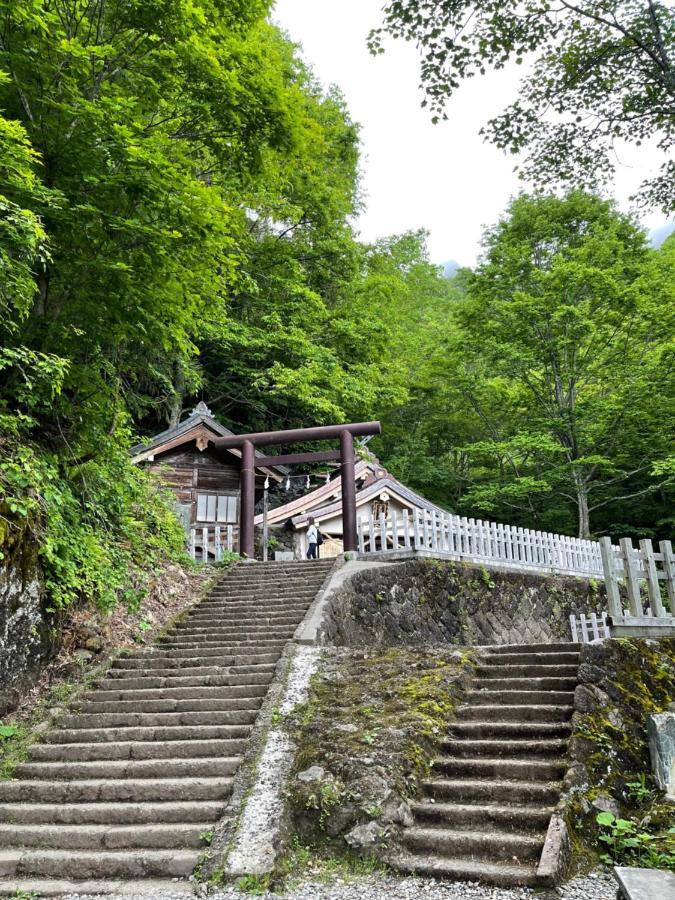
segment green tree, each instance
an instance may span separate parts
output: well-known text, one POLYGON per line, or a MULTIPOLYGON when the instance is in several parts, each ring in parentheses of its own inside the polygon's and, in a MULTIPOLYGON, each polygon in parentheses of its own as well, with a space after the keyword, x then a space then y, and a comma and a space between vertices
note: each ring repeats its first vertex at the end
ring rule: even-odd
POLYGON ((614 146, 617 140, 637 144, 654 141, 665 159, 658 175, 644 182, 636 197, 641 203, 659 205, 666 213, 675 210, 675 164, 671 158, 675 139, 675 8, 658 0, 486 0, 389 0, 384 7, 384 26, 371 34, 371 48, 381 53, 385 33, 417 43, 422 56, 421 80, 435 120, 442 116, 447 101, 465 79, 514 63, 532 63, 513 103, 485 126, 483 133, 498 146, 514 153, 528 151, 521 173, 546 190, 554 179, 568 186, 596 188, 609 180, 614 169, 614 146))
POLYGON ((484 438, 473 442, 467 451, 478 465, 481 477, 468 493, 467 500, 486 510, 506 504, 536 513, 536 507, 550 502, 574 504, 579 537, 589 537, 599 512, 638 497, 656 496, 662 481, 651 474, 655 463, 666 456, 673 423, 672 384, 672 343, 675 282, 670 254, 650 251, 643 232, 609 203, 577 191, 564 198, 521 196, 512 203, 505 218, 486 235, 484 258, 470 282, 468 298, 459 317, 462 332, 454 347, 455 383, 483 428, 484 438))

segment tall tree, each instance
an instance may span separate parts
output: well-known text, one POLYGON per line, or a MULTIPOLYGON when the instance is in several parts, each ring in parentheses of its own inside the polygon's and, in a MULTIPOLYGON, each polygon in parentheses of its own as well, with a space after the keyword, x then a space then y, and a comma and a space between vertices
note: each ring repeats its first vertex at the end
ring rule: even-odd
POLYGON ((675 287, 671 259, 648 249, 643 232, 609 203, 578 191, 563 198, 522 196, 512 203, 505 218, 486 235, 484 258, 470 282, 468 300, 460 312, 461 353, 455 382, 484 427, 484 437, 468 448, 478 462, 492 459, 492 473, 468 494, 482 508, 502 502, 532 507, 555 498, 575 505, 579 537, 589 537, 600 511, 638 496, 655 496, 661 482, 650 475, 656 461, 666 457, 673 423, 672 360, 667 345, 673 334, 675 287))
POLYGON ((657 205, 670 214, 675 208, 675 164, 671 158, 675 139, 675 10, 671 4, 655 0, 446 0, 389 0, 384 7, 384 26, 371 34, 371 47, 381 53, 385 33, 417 43, 422 55, 422 83, 436 120, 444 114, 446 102, 465 79, 514 63, 533 63, 520 85, 517 100, 485 126, 483 133, 498 146, 514 153, 528 151, 521 173, 546 190, 554 178, 568 186, 597 188, 609 179, 614 169, 614 147, 618 140, 638 145, 652 140, 665 158, 658 175, 645 181, 636 197, 641 203, 657 205))

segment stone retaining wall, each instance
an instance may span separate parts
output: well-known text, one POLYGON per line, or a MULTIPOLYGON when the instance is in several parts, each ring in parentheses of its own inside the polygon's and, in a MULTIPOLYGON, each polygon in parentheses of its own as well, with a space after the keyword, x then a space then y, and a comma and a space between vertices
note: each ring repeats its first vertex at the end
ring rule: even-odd
POLYGON ((547 576, 490 570, 470 565, 432 560, 417 560, 360 571, 340 587, 331 598, 323 617, 322 642, 346 646, 377 646, 454 644, 461 646, 570 641, 569 613, 600 611, 606 606, 605 587, 592 580, 562 576, 547 576))

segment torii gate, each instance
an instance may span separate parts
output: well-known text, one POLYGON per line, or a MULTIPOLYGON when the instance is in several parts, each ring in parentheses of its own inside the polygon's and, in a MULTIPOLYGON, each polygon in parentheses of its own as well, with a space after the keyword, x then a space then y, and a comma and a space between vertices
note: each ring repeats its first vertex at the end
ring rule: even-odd
POLYGON ((254 551, 255 468, 277 465, 333 461, 341 461, 343 533, 344 551, 353 551, 357 549, 356 507, 354 437, 381 434, 381 424, 377 421, 363 423, 357 423, 228 436, 211 439, 214 446, 228 449, 238 448, 241 452, 240 489, 240 554, 253 558, 254 551), (314 441, 339 438, 340 451, 289 454, 267 457, 256 457, 256 447, 273 445, 290 444, 301 441, 314 441))

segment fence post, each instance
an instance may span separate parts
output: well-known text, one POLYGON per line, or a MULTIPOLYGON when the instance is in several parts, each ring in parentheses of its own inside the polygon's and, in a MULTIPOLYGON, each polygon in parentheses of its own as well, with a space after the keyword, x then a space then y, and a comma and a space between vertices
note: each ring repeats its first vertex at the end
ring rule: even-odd
POLYGON ((384 513, 380 513, 379 520, 380 539, 381 545, 381 551, 384 552, 388 549, 387 546, 387 529, 386 518, 384 513))
POLYGON ((364 525, 362 517, 359 517, 357 521, 357 527, 359 550, 360 553, 365 553, 364 525))
POLYGON ((395 510, 392 506, 391 511, 392 535, 392 550, 398 550, 398 518, 395 510))
POLYGON ((191 526, 190 530, 189 553, 192 559, 196 561, 196 529, 191 526))
POLYGON ((369 540, 369 552, 376 552, 375 527, 372 509, 370 506, 367 511, 367 516, 369 540))
POLYGON ((647 584, 650 608, 654 616, 664 616, 665 612, 661 600, 661 595, 657 569, 654 554, 652 542, 650 539, 641 539, 639 543, 647 584))
POLYGON ((671 615, 675 616, 675 558, 673 554, 672 543, 667 540, 659 542, 659 547, 662 558, 662 567, 666 577, 665 578, 670 606, 671 615))
POLYGON ((215 561, 220 561, 222 558, 222 550, 221 531, 221 527, 218 525, 216 525, 214 531, 214 539, 215 561))
POLYGON ((414 549, 419 551, 420 547, 420 536, 419 515, 420 511, 416 508, 414 508, 413 513, 413 525, 414 549))
POLYGON ((569 615, 571 631, 572 635, 572 642, 576 644, 578 641, 578 634, 577 630, 576 617, 574 613, 569 615))
POLYGON ((608 607, 609 613, 612 618, 620 618, 622 614, 621 601, 618 586, 614 553, 610 537, 601 537, 599 541, 605 582, 608 601, 608 607))
POLYGON ((623 560, 626 585, 631 615, 641 617, 643 613, 638 574, 634 549, 630 538, 620 538, 620 544, 623 560))
POLYGON ((410 534, 409 515, 407 509, 402 512, 403 520, 404 544, 405 549, 409 550, 411 545, 410 542, 410 534))

